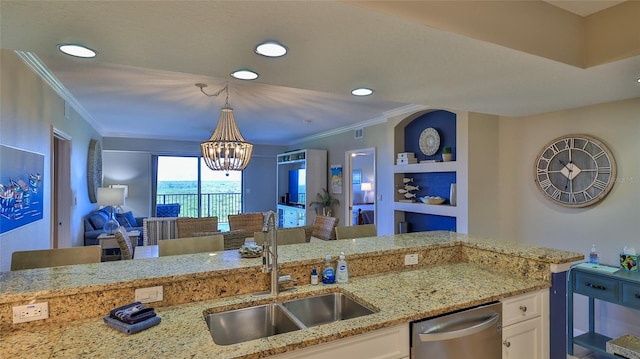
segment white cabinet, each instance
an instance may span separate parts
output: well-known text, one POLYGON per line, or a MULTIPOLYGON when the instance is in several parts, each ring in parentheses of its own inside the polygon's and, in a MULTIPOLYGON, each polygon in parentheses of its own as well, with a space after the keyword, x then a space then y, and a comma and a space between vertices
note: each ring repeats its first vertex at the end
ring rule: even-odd
POLYGON ((316 200, 316 195, 322 192, 322 188, 327 188, 327 150, 306 149, 291 151, 277 155, 277 198, 279 227, 295 227, 313 223, 315 216, 315 209, 308 204, 316 200))
POLYGON ((409 324, 402 324, 397 326, 376 330, 371 332, 333 341, 294 351, 274 356, 271 358, 278 359, 318 359, 335 358, 364 359, 404 359, 409 357, 410 345, 409 328, 409 324))
POLYGON ((549 291, 545 289, 539 291, 509 298, 502 300, 503 306, 503 329, 502 333, 503 345, 502 359, 549 359, 549 291))

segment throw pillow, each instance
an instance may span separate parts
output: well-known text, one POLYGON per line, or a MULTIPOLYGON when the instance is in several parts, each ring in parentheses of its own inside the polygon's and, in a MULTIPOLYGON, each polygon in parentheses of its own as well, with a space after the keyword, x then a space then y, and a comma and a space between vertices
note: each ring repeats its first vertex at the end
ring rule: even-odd
POLYGON ((124 213, 115 213, 116 219, 120 225, 121 226, 128 227, 132 227, 127 217, 124 213))
POLYGON ((108 214, 107 216, 103 211, 97 211, 90 215, 89 220, 94 229, 102 229, 108 218, 108 214))
POLYGON ((137 222, 132 212, 131 211, 127 211, 129 212, 124 213, 124 215, 129 223, 129 227, 135 227, 137 226, 137 222))

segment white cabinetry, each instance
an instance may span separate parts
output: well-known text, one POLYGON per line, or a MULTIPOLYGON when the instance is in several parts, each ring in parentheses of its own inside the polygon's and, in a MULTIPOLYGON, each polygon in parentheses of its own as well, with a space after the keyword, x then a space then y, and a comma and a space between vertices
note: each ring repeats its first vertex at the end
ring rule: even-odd
POLYGON ((327 188, 327 152, 323 150, 306 149, 287 152, 277 155, 277 202, 279 227, 295 227, 313 223, 315 216, 315 209, 308 204, 314 201, 317 193, 321 193, 323 188, 327 188))
POLYGON ((503 343, 502 359, 549 359, 549 291, 546 289, 502 300, 503 306, 503 329, 502 333, 503 343))
POLYGON ((377 330, 371 332, 350 337, 274 356, 271 358, 278 359, 315 359, 338 358, 363 359, 404 359, 409 357, 410 346, 409 327, 409 323, 396 326, 377 330))

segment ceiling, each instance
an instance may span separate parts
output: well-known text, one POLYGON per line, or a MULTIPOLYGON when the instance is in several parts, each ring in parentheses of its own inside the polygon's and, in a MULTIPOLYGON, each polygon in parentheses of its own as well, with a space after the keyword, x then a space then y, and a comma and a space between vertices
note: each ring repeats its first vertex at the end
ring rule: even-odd
MULTIPOLYGON (((230 99, 240 131, 248 141, 259 144, 290 145, 319 133, 330 133, 382 121, 384 116, 403 113, 418 106, 449 108, 514 117, 548 112, 640 96, 640 88, 635 80, 640 74, 640 56, 629 57, 586 69, 428 26, 345 2, 321 1, 297 2, 269 1, 17 1, 1 0, 1 48, 23 51, 26 58, 40 66, 73 106, 105 137, 155 138, 200 141, 209 138, 225 98, 207 98, 193 84, 208 83, 207 91, 214 92, 229 83, 230 99), (58 52, 56 45, 64 42, 82 43, 98 51, 98 57, 90 60, 71 58, 58 52), (255 45, 265 40, 279 40, 290 49, 284 58, 270 59, 252 53, 255 45), (231 79, 229 73, 239 68, 250 68, 261 74, 257 81, 250 82, 231 79), (376 90, 372 96, 361 98, 350 96, 350 90, 358 86, 367 86, 376 90)), ((602 6, 585 10, 583 1, 562 1, 558 5, 583 17, 619 2, 587 1, 602 6)))

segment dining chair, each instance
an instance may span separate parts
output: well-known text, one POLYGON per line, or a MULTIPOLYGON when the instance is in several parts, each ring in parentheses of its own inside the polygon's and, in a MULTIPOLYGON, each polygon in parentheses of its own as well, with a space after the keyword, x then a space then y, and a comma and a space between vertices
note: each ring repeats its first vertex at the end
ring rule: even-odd
POLYGON ((187 217, 180 217, 176 219, 177 234, 177 238, 182 238, 195 237, 194 233, 212 233, 219 232, 218 227, 218 217, 213 216, 211 217, 203 217, 199 218, 187 217))
MULTIPOLYGON (((305 232, 304 228, 300 227, 294 227, 290 228, 281 228, 276 230, 276 240, 278 245, 283 245, 301 243, 307 243, 306 238, 305 232)), ((256 244, 261 245, 264 241, 267 236, 267 232, 254 232, 254 240, 256 244)))
POLYGON ((228 215, 229 227, 231 231, 236 230, 244 229, 250 235, 256 232, 262 231, 264 224, 264 214, 261 212, 254 212, 250 213, 245 213, 234 215, 228 215))
POLYGON ((99 263, 101 260, 102 249, 100 245, 94 245, 92 246, 83 246, 63 248, 36 250, 18 251, 12 253, 11 264, 11 271, 18 270, 39 268, 63 266, 68 265, 80 264, 99 263))
POLYGON ((221 233, 217 235, 172 239, 166 239, 158 241, 158 252, 159 256, 167 256, 185 254, 189 254, 205 252, 215 252, 224 250, 224 237, 221 233))
POLYGON ((117 241, 119 245, 121 253, 121 259, 125 260, 129 260, 133 259, 134 251, 134 247, 133 243, 128 235, 126 230, 124 226, 119 226, 116 230, 114 234, 117 241))
POLYGON ((363 224, 365 225, 343 226, 335 227, 336 239, 340 240, 345 239, 349 239, 367 237, 373 237, 377 236, 377 229, 375 224, 363 224))
POLYGON ((336 239, 334 229, 338 223, 338 219, 334 217, 325 216, 317 215, 314 220, 313 227, 312 236, 324 240, 332 240, 336 239))

